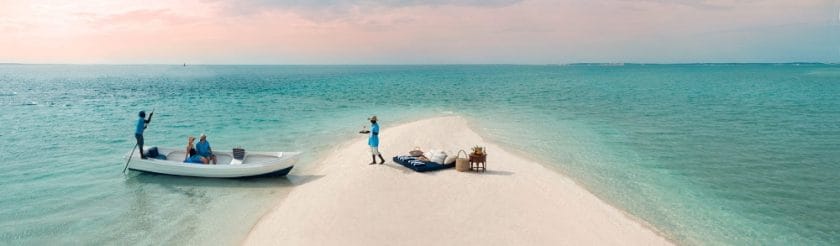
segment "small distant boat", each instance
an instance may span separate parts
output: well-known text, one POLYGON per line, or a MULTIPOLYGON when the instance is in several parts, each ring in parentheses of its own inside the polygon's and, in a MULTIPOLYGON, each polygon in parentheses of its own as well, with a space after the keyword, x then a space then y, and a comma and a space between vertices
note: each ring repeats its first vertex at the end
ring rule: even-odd
MULTIPOLYGON (((213 151, 217 159, 217 164, 202 164, 184 163, 185 151, 183 148, 177 148, 157 147, 159 155, 166 156, 166 160, 153 158, 141 159, 138 151, 134 151, 127 168, 134 170, 147 172, 183 176, 218 178, 234 178, 260 176, 284 176, 288 174, 297 162, 301 153, 299 152, 246 152, 241 160, 235 159, 232 152, 218 151, 213 151)), ((129 158, 128 153, 124 158, 129 158)))

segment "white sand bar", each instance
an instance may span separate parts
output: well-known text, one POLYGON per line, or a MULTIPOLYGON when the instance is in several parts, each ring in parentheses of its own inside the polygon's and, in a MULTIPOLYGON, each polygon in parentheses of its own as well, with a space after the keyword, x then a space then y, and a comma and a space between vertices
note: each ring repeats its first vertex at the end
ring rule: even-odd
POLYGON ((483 138, 470 129, 466 120, 457 116, 447 116, 418 121, 396 126, 382 125, 380 147, 387 161, 384 165, 368 165, 370 158, 367 137, 362 135, 343 145, 323 160, 322 167, 315 175, 321 177, 295 188, 286 199, 259 221, 245 241, 245 245, 667 245, 671 242, 593 195, 570 179, 539 164, 505 151, 497 145, 485 142, 483 138), (466 150, 475 145, 485 145, 488 149, 488 169, 486 173, 458 172, 454 168, 428 173, 418 173, 392 162, 389 158, 398 154, 406 154, 417 145, 423 149, 466 150))

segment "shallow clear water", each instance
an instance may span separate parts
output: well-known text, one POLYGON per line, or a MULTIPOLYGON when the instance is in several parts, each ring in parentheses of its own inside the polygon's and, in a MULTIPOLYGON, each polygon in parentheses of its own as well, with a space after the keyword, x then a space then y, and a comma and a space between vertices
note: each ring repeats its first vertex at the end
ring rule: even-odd
MULTIPOLYGON (((0 240, 14 244, 73 243, 177 243, 232 244, 241 240, 256 220, 294 186, 320 178, 309 174, 316 159, 350 137, 365 124, 366 116, 378 114, 385 134, 389 125, 430 116, 455 113, 468 117, 486 137, 569 175, 601 198, 650 223, 672 239, 683 244, 840 244, 840 165, 840 66, 811 64, 699 65, 555 66, 150 66, 0 65, 0 158, 7 160, 0 165, 0 240), (122 175, 123 157, 133 146, 133 125, 137 111, 156 109, 155 117, 145 135, 147 145, 182 146, 188 135, 207 133, 215 149, 227 149, 240 145, 251 150, 300 150, 308 153, 289 178, 226 180, 182 178, 133 172, 122 175)), ((386 155, 401 151, 382 148, 386 155)))

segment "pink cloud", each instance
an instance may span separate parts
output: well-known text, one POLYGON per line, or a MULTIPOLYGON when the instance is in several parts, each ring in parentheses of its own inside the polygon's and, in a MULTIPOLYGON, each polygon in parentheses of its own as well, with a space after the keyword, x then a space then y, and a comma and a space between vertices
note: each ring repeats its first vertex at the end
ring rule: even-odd
POLYGON ((169 25, 178 25, 195 21, 195 19, 174 14, 172 11, 164 9, 141 9, 122 13, 103 16, 93 16, 90 22, 94 27, 129 25, 148 25, 152 24, 169 25))
POLYGON ((11 10, 0 7, 0 14, 8 14, 6 19, 0 19, 0 28, 7 31, 0 39, 0 62, 143 63, 460 63, 551 63, 605 61, 688 61, 694 59, 726 59, 734 54, 740 57, 784 57, 795 56, 817 59, 832 59, 815 51, 829 45, 830 38, 810 43, 815 46, 782 55, 778 48, 835 28, 826 24, 836 20, 836 8, 828 1, 791 1, 771 0, 742 2, 722 0, 692 1, 627 0, 563 1, 534 0, 528 1, 501 1, 484 4, 480 1, 465 1, 456 3, 408 1, 379 4, 368 1, 339 1, 337 5, 324 5, 320 1, 296 3, 248 1, 243 3, 223 1, 169 2, 145 1, 101 5, 93 3, 61 6, 16 3, 11 10), (250 12, 237 12, 235 7, 252 7, 250 12), (745 48, 767 46, 766 51, 745 48))

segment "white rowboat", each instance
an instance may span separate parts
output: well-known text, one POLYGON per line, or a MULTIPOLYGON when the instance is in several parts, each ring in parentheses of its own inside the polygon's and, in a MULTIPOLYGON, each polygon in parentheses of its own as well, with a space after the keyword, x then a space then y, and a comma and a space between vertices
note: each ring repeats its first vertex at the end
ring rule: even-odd
MULTIPOLYGON (((134 152, 128 165, 128 169, 147 172, 173 175, 218 178, 233 178, 259 176, 283 176, 287 174, 297 162, 299 158, 300 152, 247 152, 242 160, 236 160, 230 151, 213 151, 217 159, 217 164, 201 164, 187 163, 183 162, 185 158, 185 148, 178 148, 158 147, 158 151, 160 155, 166 156, 166 160, 156 159, 153 158, 141 159, 139 152, 134 152)), ((128 153, 124 158, 129 158, 128 153)))

